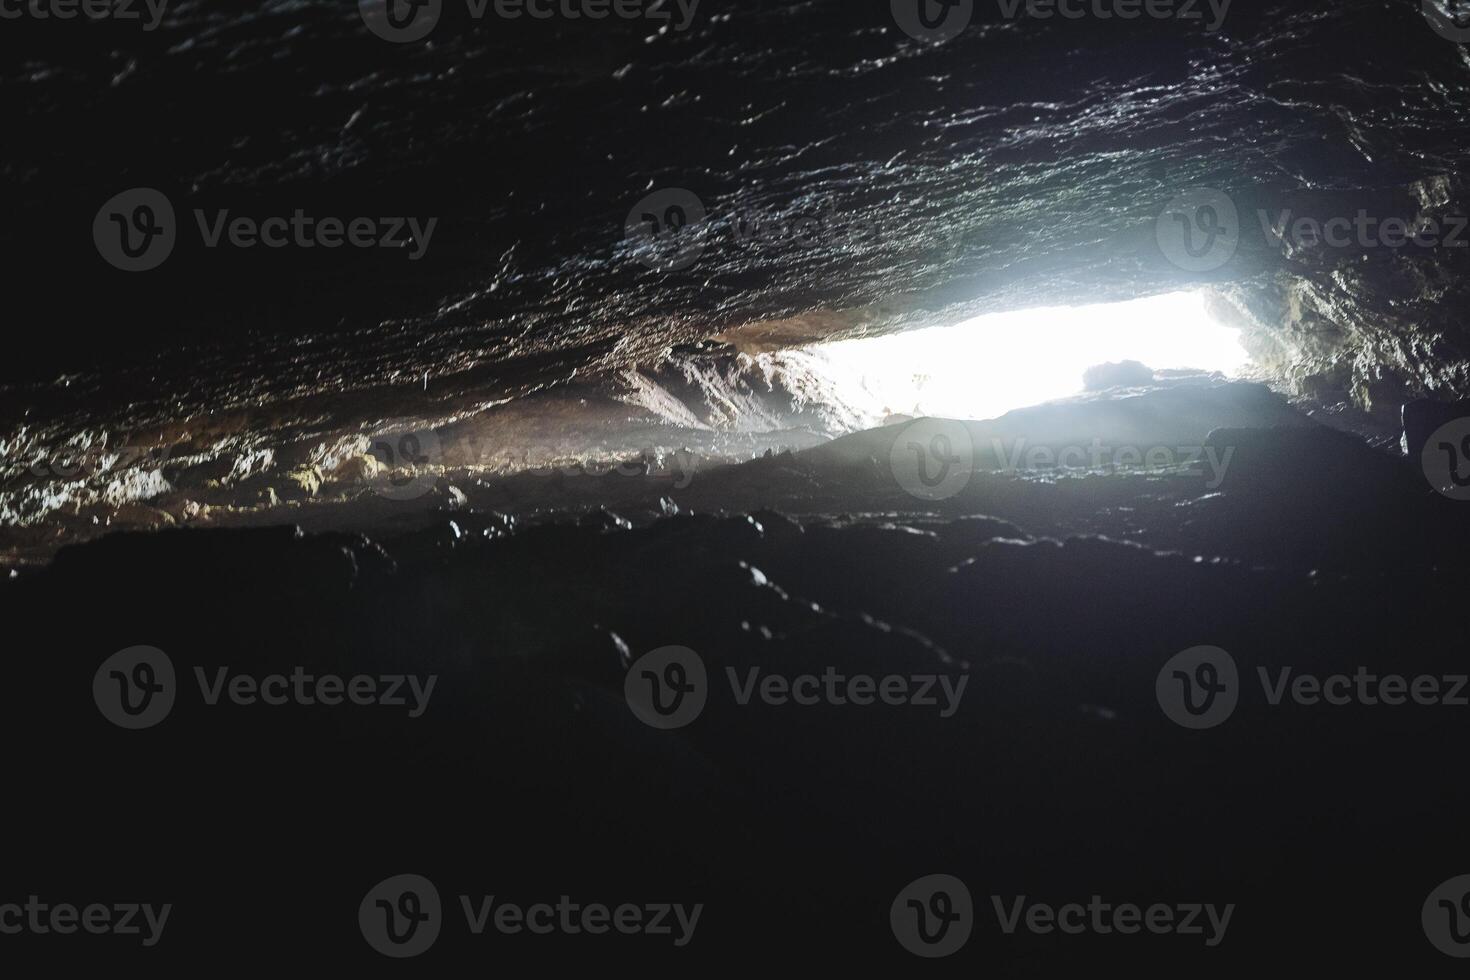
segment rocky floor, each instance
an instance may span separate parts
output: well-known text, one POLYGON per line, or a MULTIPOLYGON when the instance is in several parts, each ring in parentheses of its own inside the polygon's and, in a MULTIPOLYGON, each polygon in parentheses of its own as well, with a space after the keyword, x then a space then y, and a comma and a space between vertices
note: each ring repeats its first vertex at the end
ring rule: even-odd
POLYGON ((19 890, 174 903, 167 941, 152 949, 80 942, 70 954, 175 964, 225 960, 256 968, 308 952, 357 971, 386 964, 362 941, 353 912, 375 882, 408 871, 434 881, 444 902, 444 929, 424 968, 852 966, 913 967, 890 927, 890 906, 911 881, 942 872, 968 884, 974 935, 947 968, 1034 977, 1101 965, 1229 977, 1271 961, 1430 974, 1447 961, 1425 942, 1420 906, 1438 883, 1464 872, 1462 745, 1463 603, 1470 513, 1430 488, 1415 463, 1303 417, 1258 385, 1226 385, 1057 407, 939 430, 975 446, 968 482, 945 500, 905 492, 905 425, 696 476, 681 489, 669 474, 528 475, 556 505, 515 514, 504 482, 429 491, 396 523, 362 511, 373 533, 280 526, 117 534, 61 551, 48 566, 18 570, 0 592, 4 616, 35 639, 12 649, 6 732, 12 842, 6 873, 19 890), (518 902, 702 903, 691 942, 658 935, 546 937, 468 930, 458 896, 518 902), (1091 901, 1234 906, 1224 936, 1005 931, 998 906, 1091 901), (1148 445, 1233 449, 1223 474, 1206 463, 1059 471, 1005 466, 1011 440, 1058 447, 1093 432, 1114 447, 1125 429, 1148 445), (107 716, 104 659, 138 644, 166 653, 177 694, 157 725, 124 731, 107 716), (294 674, 405 678, 395 704, 237 703, 226 680, 294 674), (1229 717, 1191 716, 1171 700, 1179 653, 1203 646, 1225 650, 1236 671, 1229 717), (1336 675, 1436 680, 1442 703, 1309 703, 1280 684, 1336 675), (637 694, 650 677, 689 688, 701 707, 660 714, 637 694), (803 705, 781 686, 804 676, 826 693, 803 705), (873 678, 866 705, 850 679, 873 678))

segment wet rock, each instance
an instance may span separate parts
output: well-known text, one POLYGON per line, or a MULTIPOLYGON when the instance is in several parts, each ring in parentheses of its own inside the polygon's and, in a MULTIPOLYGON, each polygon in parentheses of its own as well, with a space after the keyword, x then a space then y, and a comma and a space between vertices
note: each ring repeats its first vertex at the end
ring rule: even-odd
POLYGON ((1205 444, 1222 464, 1221 490, 1265 492, 1317 498, 1324 503, 1385 493, 1413 492, 1412 475, 1399 457, 1369 447, 1360 437, 1322 426, 1261 429, 1222 428, 1211 432, 1205 444))
POLYGON ((1412 462, 1419 459, 1430 436, 1443 426, 1460 419, 1470 419, 1470 401, 1458 401, 1444 402, 1420 399, 1404 403, 1401 412, 1403 434, 1400 447, 1412 462))
POLYGON ((625 670, 632 664, 632 654, 626 642, 614 631, 607 631, 607 637, 611 644, 616 657, 616 662, 620 669, 625 670))
POLYGON ((172 514, 164 510, 137 502, 126 502, 112 509, 109 519, 110 523, 126 527, 159 528, 171 526, 177 522, 172 514))
MULTIPOLYGON (((937 424, 964 453, 966 436, 975 467, 988 470, 1037 469, 1033 454, 1043 451, 1053 467, 1065 454, 1089 464, 1095 449, 1106 465, 1128 451, 1142 458, 1152 449, 1178 454, 1182 450, 1201 447, 1210 431, 1223 427, 1278 427, 1315 425, 1266 385, 1248 382, 1215 383, 1208 380, 1153 388, 1137 394, 1098 393, 1012 411, 996 419, 981 421, 942 420, 937 424)), ((797 460, 817 466, 839 468, 892 484, 891 455, 895 441, 904 431, 892 427, 861 432, 797 454, 797 460)))
MULTIPOLYGON (((68 656, 16 657, 27 698, 14 705, 50 764, 67 757, 90 794, 151 778, 79 750, 97 739, 98 712, 83 692, 119 626, 168 652, 181 672, 228 663, 263 670, 299 663, 343 673, 432 673, 441 678, 428 713, 410 723, 397 713, 280 709, 252 726, 250 711, 203 713, 182 703, 151 745, 161 765, 148 797, 179 803, 206 788, 236 802, 239 772, 269 757, 274 787, 295 794, 333 780, 316 805, 353 833, 353 815, 382 800, 383 767, 414 772, 416 791, 395 819, 420 819, 438 832, 489 784, 514 787, 530 826, 516 833, 550 854, 580 839, 554 821, 569 811, 599 831, 637 809, 616 840, 650 845, 666 835, 695 850, 717 830, 726 859, 745 868, 777 846, 749 810, 722 811, 742 800, 828 836, 845 867, 852 852, 910 859, 915 841, 941 834, 934 861, 995 862, 1020 881, 1035 864, 994 849, 993 840, 1042 833, 1050 849, 1100 879, 1151 885, 1149 855, 1196 855, 1203 826, 1235 867, 1270 880, 1252 899, 1266 901, 1280 868, 1227 831, 1244 820, 1323 842, 1325 854, 1362 841, 1360 822, 1322 829, 1319 802, 1361 773, 1366 756, 1396 792, 1365 794, 1355 804, 1375 822, 1397 819, 1406 798, 1427 814, 1442 806, 1460 720, 1450 712, 1360 714, 1262 707, 1249 701, 1207 739, 1188 738, 1161 712, 1155 689, 1160 667, 1179 650, 1205 642, 1230 650, 1244 674, 1281 661, 1331 671, 1356 658, 1407 672, 1462 666, 1451 610, 1465 589, 1455 565, 1428 575, 1422 550, 1394 555, 1390 572, 1403 586, 1354 585, 1355 577, 1215 561, 1094 535, 1048 540, 1004 518, 787 517, 768 509, 747 517, 685 516, 614 534, 562 520, 477 543, 474 529, 512 523, 473 510, 373 543, 347 535, 303 535, 291 528, 122 535, 63 551, 53 565, 0 586, 7 616, 59 622, 84 594, 94 615, 67 629, 68 656), (953 716, 935 705, 737 701, 729 678, 747 684, 755 676, 969 677, 953 716), (711 684, 702 714, 683 729, 656 732, 632 716, 622 695, 626 667, 640 655, 665 644, 687 646, 700 656, 711 684), (706 792, 718 773, 723 807, 694 819, 653 792, 706 792), (1164 775, 1203 765, 1215 782, 1196 802, 1164 775), (456 537, 463 542, 449 552, 425 543, 456 537)), ((1189 510, 1203 545, 1216 551, 1239 540, 1274 498, 1303 503, 1287 493, 1223 493, 1162 502, 1160 513, 1189 510)), ((1156 485, 1112 477, 1086 492, 1151 515, 1156 485)), ((1065 499, 1050 488, 1015 480, 1016 493, 1044 496, 1043 513, 1065 499)), ((1353 571, 1383 563, 1376 540, 1349 567, 1353 571)), ((887 868, 860 895, 891 892, 887 868)), ((578 858, 608 850, 602 836, 578 858)), ((1292 544, 1307 548, 1323 524, 1292 544)))
POLYGON ((231 483, 241 482, 266 472, 273 468, 276 462, 274 449, 263 449, 241 453, 232 459, 224 460, 229 463, 229 468, 224 477, 224 482, 231 483))
POLYGON ((940 538, 949 542, 954 542, 956 546, 973 548, 988 541, 998 539, 1025 540, 1031 536, 1015 523, 984 515, 969 515, 944 524, 937 528, 940 538))
POLYGON ((467 508, 469 503, 466 494, 456 486, 441 482, 434 490, 432 499, 437 507, 443 510, 455 511, 467 508))
POLYGON ((184 522, 199 520, 207 520, 210 513, 210 506, 185 497, 175 496, 174 498, 158 503, 159 508, 167 513, 177 521, 184 522))
POLYGON ((488 514, 466 514, 464 519, 469 527, 476 530, 487 542, 508 537, 516 531, 517 522, 514 516, 492 512, 488 514))
POLYGON ((750 517, 762 527, 763 535, 775 545, 783 547, 791 544, 804 533, 804 529, 800 523, 788 516, 770 509, 761 509, 751 513, 750 517))
POLYGON ((118 534, 59 552, 51 568, 59 578, 81 584, 126 575, 128 569, 149 571, 136 587, 179 603, 193 603, 188 609, 190 618, 243 601, 262 602, 293 594, 305 602, 349 590, 363 568, 385 575, 391 568, 391 558, 363 536, 332 534, 307 536, 294 526, 267 529, 197 529, 118 534))
POLYGON ((323 484, 323 478, 320 470, 315 466, 302 466, 291 470, 280 477, 280 492, 287 500, 311 498, 317 496, 323 484))
POLYGON ((603 507, 582 516, 578 521, 579 527, 594 528, 604 531, 618 531, 631 529, 632 523, 603 507))
POLYGON ((595 624, 568 641, 566 645, 552 652, 543 666, 566 672, 586 681, 601 683, 611 689, 618 689, 629 667, 637 656, 618 632, 595 624))
POLYGON ((370 454, 359 454, 346 459, 327 474, 326 479, 331 483, 354 484, 366 483, 377 477, 382 470, 382 465, 376 457, 370 454))

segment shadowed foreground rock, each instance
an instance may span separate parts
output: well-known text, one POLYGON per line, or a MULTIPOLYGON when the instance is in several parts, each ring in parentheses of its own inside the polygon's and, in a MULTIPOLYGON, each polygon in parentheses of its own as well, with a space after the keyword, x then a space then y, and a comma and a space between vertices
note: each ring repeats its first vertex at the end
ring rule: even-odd
MULTIPOLYGON (((469 504, 419 527, 367 537, 278 528, 121 535, 71 549, 0 590, 6 621, 42 624, 53 645, 10 652, 9 778, 53 789, 12 808, 11 880, 58 901, 97 895, 176 903, 167 940, 148 952, 151 962, 276 964, 279 950, 302 947, 355 969, 381 963, 359 935, 353 911, 375 882, 402 872, 426 875, 444 898, 445 929, 423 964, 517 968, 625 963, 673 969, 798 957, 833 965, 912 964, 888 930, 888 905, 908 882, 940 871, 964 879, 975 898, 976 931, 955 965, 1034 977, 1105 963, 1232 977, 1289 949, 1327 966, 1436 964, 1418 921, 1423 897, 1462 866, 1464 705, 1300 703, 1272 692, 1306 674, 1453 678, 1467 671, 1461 632, 1467 514, 1414 479, 1413 466, 1323 428, 1214 431, 1240 455, 1218 490, 1200 476, 977 474, 976 493, 1002 515, 877 512, 863 484, 849 484, 850 516, 684 513, 631 524, 615 515, 522 524, 469 504), (703 902, 695 939, 679 948, 667 936, 584 936, 552 947, 532 934, 470 934, 458 895, 518 902, 703 902), (1207 948, 1201 936, 1005 934, 991 900, 1235 904, 1225 941, 1207 948), (418 716, 406 681, 403 705, 234 704, 221 678, 294 673, 436 678, 418 716), (91 696, 98 665, 130 643, 165 650, 178 676, 177 701, 161 724, 133 732, 108 723, 91 696), (1222 725, 1191 731, 1169 720, 1155 685, 1171 656, 1201 644, 1228 650, 1239 673, 1238 705, 1222 725), (707 674, 704 707, 688 725, 663 731, 642 723, 625 700, 625 681, 643 655, 671 644, 695 651, 707 674), (802 705, 770 675, 843 695, 802 705), (925 703, 884 703, 885 677, 925 703), (875 678, 864 698, 828 675, 875 678)), ((843 495, 819 462, 747 463, 775 491, 796 466, 812 500, 843 495)), ((139 951, 99 938, 67 949, 120 962, 139 951)))

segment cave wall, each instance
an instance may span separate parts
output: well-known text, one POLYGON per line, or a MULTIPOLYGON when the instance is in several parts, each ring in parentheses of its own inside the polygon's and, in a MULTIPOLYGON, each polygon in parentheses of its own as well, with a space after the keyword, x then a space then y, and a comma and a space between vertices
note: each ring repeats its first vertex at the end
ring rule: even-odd
MULTIPOLYGON (((324 2, 225 10, 182 9, 152 33, 30 45, 4 105, 10 221, 0 231, 18 337, 0 376, 1 489, 10 501, 36 494, 35 460, 142 445, 219 480, 255 459, 315 468, 385 427, 446 428, 546 396, 566 406, 628 404, 629 378, 651 379, 707 428, 824 427, 798 377, 773 386, 760 369, 736 378, 726 349, 753 358, 800 343, 942 324, 1017 306, 1124 299, 1176 289, 1210 288, 1240 324, 1264 374, 1296 397, 1352 404, 1385 421, 1408 396, 1470 396, 1470 345, 1463 322, 1466 248, 1306 246, 1275 241, 1257 215, 1451 217, 1466 212, 1467 49, 1433 31, 1414 2, 1348 0, 1323 8, 1292 2, 1236 3, 1218 31, 1188 22, 1008 19, 980 4, 967 31, 937 46, 907 37, 884 2, 750 0, 666 32, 627 23, 445 24, 430 45, 379 45, 352 10, 324 2), (84 233, 98 204, 131 184, 159 187, 184 215, 195 207, 289 214, 304 195, 341 213, 441 215, 442 226, 423 261, 312 250, 225 255, 184 242, 160 270, 132 276, 107 268, 84 233), (1214 188, 1235 208, 1239 241, 1226 262, 1192 269, 1160 244, 1172 202, 1214 188), (651 268, 626 223, 650 194, 676 187, 695 195, 704 211, 687 265, 651 268), (158 115, 196 120, 189 132, 164 141, 136 139, 158 115), (283 139, 259 135, 258 106, 269 103, 283 139)), ((102 494, 118 476, 101 472, 72 495, 102 494)), ((610 410, 566 427, 575 433, 618 420, 610 410)))

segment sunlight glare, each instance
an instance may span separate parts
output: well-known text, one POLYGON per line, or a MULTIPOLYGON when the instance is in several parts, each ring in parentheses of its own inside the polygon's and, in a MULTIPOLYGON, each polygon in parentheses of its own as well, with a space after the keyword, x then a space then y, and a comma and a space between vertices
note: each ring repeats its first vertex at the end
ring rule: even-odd
POLYGON ((980 419, 997 417, 1009 410, 1082 393, 1084 371, 1097 364, 1136 359, 1154 370, 1193 369, 1236 375, 1250 362, 1235 331, 1209 316, 1202 293, 1182 292, 1125 302, 1074 307, 1045 307, 985 315, 960 324, 815 346, 808 350, 824 359, 843 385, 859 385, 890 413, 980 419))

